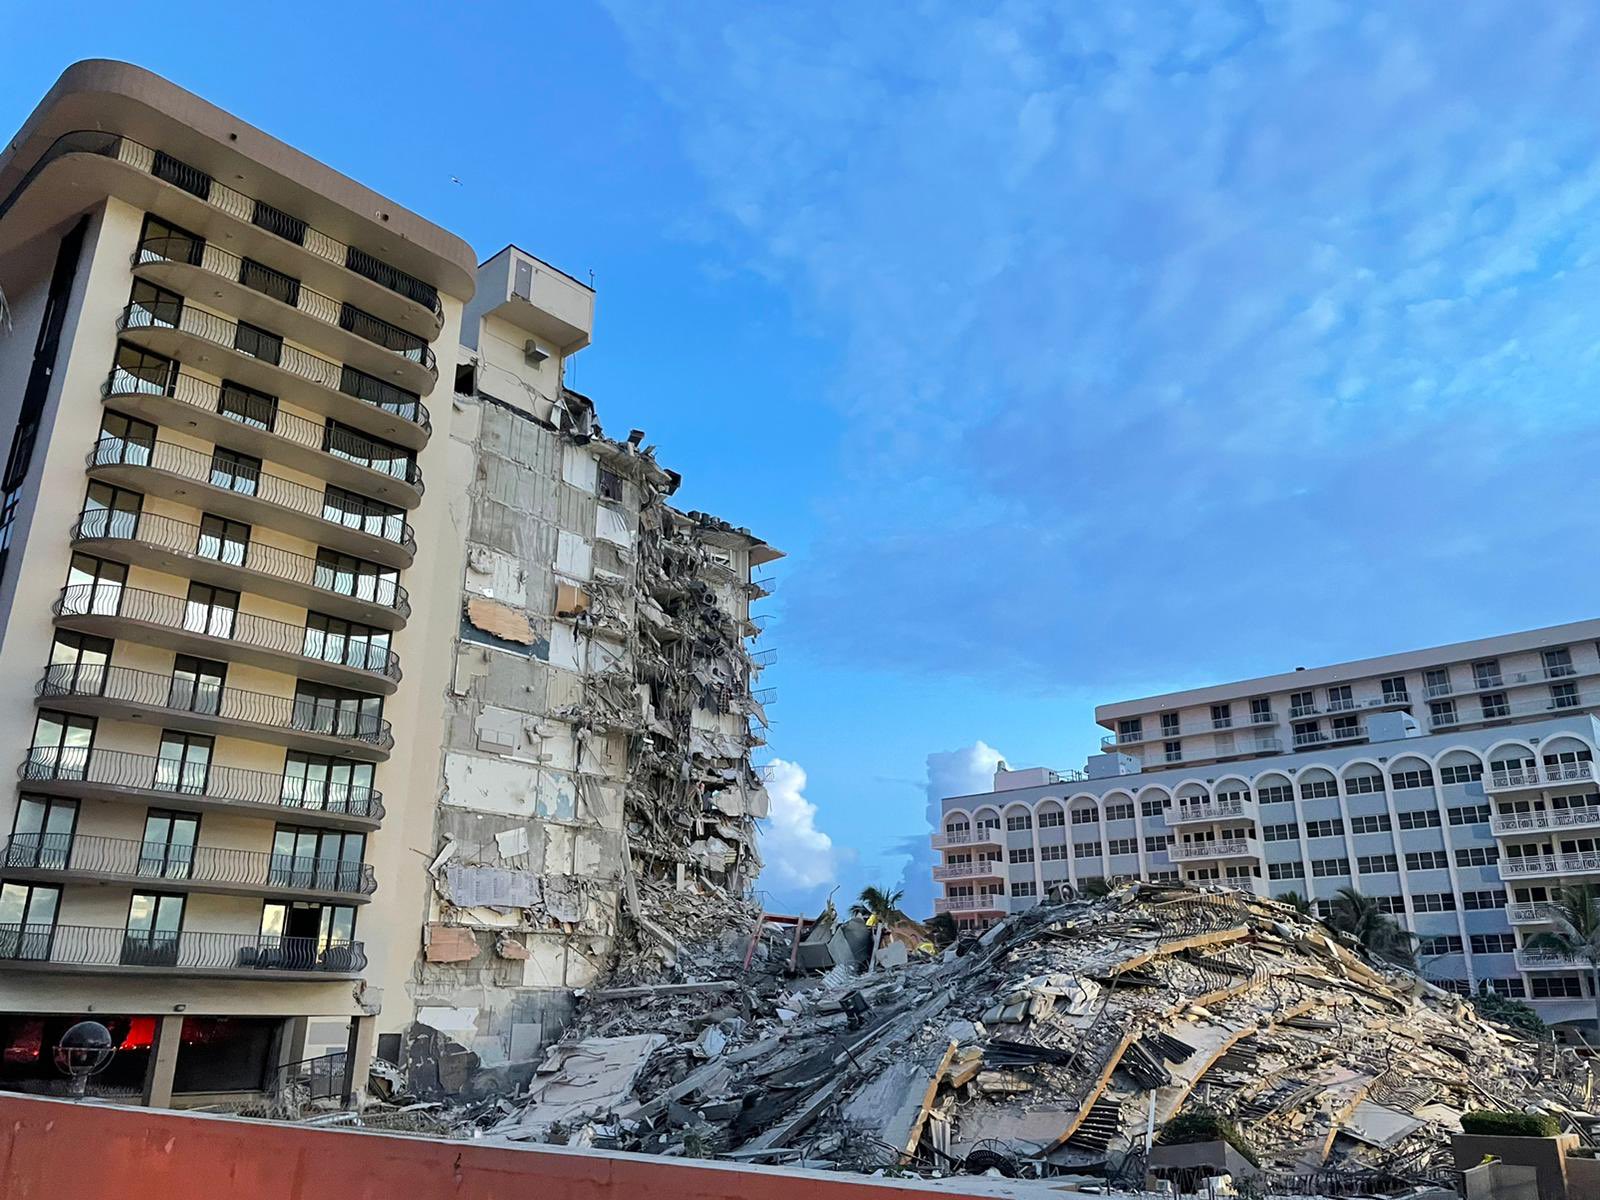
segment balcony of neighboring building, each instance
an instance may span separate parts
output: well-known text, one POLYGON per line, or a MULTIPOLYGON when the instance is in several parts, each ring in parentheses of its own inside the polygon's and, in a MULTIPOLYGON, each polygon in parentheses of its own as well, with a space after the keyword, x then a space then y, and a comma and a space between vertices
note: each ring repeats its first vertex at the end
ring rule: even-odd
POLYGON ((1254 821, 1259 813, 1254 799, 1232 800, 1207 800, 1202 803, 1183 803, 1179 802, 1163 810, 1164 822, 1169 826, 1243 819, 1254 821))
POLYGON ((354 756, 375 761, 386 760, 394 743, 389 722, 349 707, 311 697, 265 694, 172 675, 124 667, 68 662, 48 665, 34 690, 39 703, 52 709, 127 720, 159 722, 163 728, 243 738, 321 754, 354 756))
POLYGON ((1583 958, 1551 950, 1532 950, 1525 948, 1518 948, 1515 953, 1516 968, 1520 971, 1568 971, 1581 970, 1589 973, 1594 967, 1583 958))
POLYGON ((1496 836, 1514 836, 1547 831, 1564 831, 1600 828, 1600 805, 1584 805, 1509 813, 1494 813, 1491 818, 1491 828, 1496 836))
POLYGON ((931 840, 933 848, 937 850, 958 847, 989 845, 999 846, 1004 844, 1004 835, 998 826, 987 826, 974 830, 959 830, 933 834, 931 840))
POLYGON ((1258 858, 1261 854, 1260 842, 1254 837, 1231 837, 1212 840, 1188 841, 1174 841, 1168 845, 1167 852, 1170 862, 1179 862, 1236 858, 1258 858))
POLYGON ((411 613, 407 591, 398 581, 398 568, 327 551, 314 558, 259 541, 252 530, 242 534, 217 523, 197 525, 157 513, 92 507, 82 512, 69 533, 73 548, 220 587, 252 592, 308 609, 390 630, 402 628, 411 613))
POLYGON ((138 808, 163 807, 177 802, 186 810, 227 812, 302 825, 368 831, 378 828, 385 814, 381 792, 348 780, 361 764, 318 764, 318 771, 293 774, 248 769, 213 761, 213 755, 183 759, 104 748, 49 746, 30 747, 17 771, 23 792, 45 796, 124 803, 138 808))
POLYGON ((936 897, 934 901, 935 913, 968 913, 1003 914, 1009 911, 1008 899, 1005 894, 996 894, 968 896, 936 897))
POLYGON ((131 261, 134 275, 181 294, 211 295, 218 307, 240 320, 269 329, 334 356, 340 361, 422 395, 431 391, 437 380, 437 360, 426 339, 357 307, 311 288, 294 275, 249 258, 243 258, 186 231, 150 218, 131 261))
POLYGON ((332 488, 318 489, 265 472, 252 460, 217 447, 206 451, 162 440, 146 443, 116 436, 102 436, 86 455, 86 471, 90 477, 144 494, 159 496, 246 524, 281 530, 312 543, 348 553, 398 570, 412 565, 416 548, 414 532, 397 508, 332 488))
POLYGON ((294 979, 357 979, 368 963, 362 942, 333 939, 190 931, 132 930, 122 927, 33 924, 0 924, 0 970, 78 974, 128 974, 214 977, 253 980, 294 979))
POLYGON ((130 302, 118 319, 117 328, 126 342, 167 358, 198 365, 215 374, 416 450, 424 447, 431 432, 431 419, 417 395, 393 381, 287 344, 273 331, 234 321, 195 306, 178 295, 164 292, 130 302))
POLYGON ((31 833, 13 835, 6 840, 0 860, 0 872, 6 880, 51 883, 91 882, 183 893, 193 892, 297 900, 337 900, 355 904, 365 903, 377 888, 373 869, 363 862, 211 846, 135 840, 75 834, 31 833))
POLYGON ((1453 700, 1446 709, 1432 708, 1428 715, 1430 730, 1437 731, 1514 722, 1523 722, 1577 714, 1600 708, 1600 692, 1580 690, 1577 683, 1565 676, 1557 676, 1547 682, 1542 679, 1531 681, 1548 689, 1547 697, 1528 700, 1512 700, 1506 697, 1504 688, 1483 690, 1477 696, 1453 700))
POLYGON ((181 596, 135 588, 82 583, 64 588, 52 607, 56 626, 111 638, 126 638, 204 658, 243 663, 361 691, 390 694, 396 691, 402 674, 398 656, 386 647, 335 631, 274 620, 229 608, 201 604, 181 596))
POLYGON ((403 508, 416 508, 426 489, 413 454, 341 425, 307 419, 283 408, 274 397, 250 392, 233 383, 215 384, 169 362, 145 356, 148 361, 135 369, 115 366, 101 392, 107 403, 130 415, 196 435, 263 459, 278 462, 306 474, 403 508))
POLYGON ((988 859, 970 862, 939 864, 932 868, 933 879, 940 882, 954 880, 1003 878, 1006 873, 1006 864, 999 859, 988 859))
POLYGON ((1526 926, 1548 924, 1553 920, 1554 911, 1552 905, 1546 902, 1522 903, 1510 902, 1506 908, 1507 921, 1514 926, 1526 926))
POLYGON ((1511 793, 1600 784, 1600 775, 1596 771, 1596 764, 1590 761, 1572 763, 1541 764, 1508 770, 1497 770, 1486 773, 1483 780, 1486 791, 1497 793, 1511 793))
POLYGON ((1502 854, 1498 864, 1499 875, 1507 879, 1536 877, 1543 878, 1574 877, 1591 883, 1595 876, 1600 876, 1600 852, 1580 852, 1520 856, 1514 857, 1502 854))

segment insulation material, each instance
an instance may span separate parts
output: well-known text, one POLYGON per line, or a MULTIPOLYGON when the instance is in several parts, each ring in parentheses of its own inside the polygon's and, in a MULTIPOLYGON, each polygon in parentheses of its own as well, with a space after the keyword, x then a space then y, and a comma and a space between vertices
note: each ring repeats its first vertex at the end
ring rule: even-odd
POLYGON ((559 532, 555 567, 557 571, 571 579, 582 581, 590 579, 592 571, 592 552, 589 542, 576 534, 563 530, 559 532))
POLYGON ((482 546, 474 546, 469 549, 464 582, 465 590, 470 594, 491 598, 516 608, 526 607, 525 572, 519 560, 507 554, 482 546))
POLYGON ((573 626, 556 620, 551 627, 549 661, 551 666, 577 673, 582 668, 576 632, 573 626))
POLYGON ((538 638, 526 612, 486 598, 475 598, 468 601, 466 608, 467 618, 475 627, 499 639, 525 645, 532 645, 538 638))
POLYGON ((568 444, 562 447, 562 480, 570 485, 586 492, 595 493, 597 485, 597 464, 595 458, 584 446, 568 444))
POLYGON ((527 856, 530 850, 529 833, 524 825, 495 834, 495 838, 499 853, 503 859, 523 858, 527 856))
POLYGON ((471 930, 463 927, 434 923, 427 926, 426 961, 436 963, 456 963, 470 961, 478 956, 479 946, 471 930))
POLYGON ((451 863, 446 867, 446 885, 451 903, 459 907, 470 908, 483 907, 498 910, 526 909, 536 906, 540 900, 540 881, 532 872, 496 867, 451 863))
POLYGON ((633 544, 633 536, 623 513, 605 504, 600 504, 596 510, 596 537, 619 546, 627 547, 633 544))

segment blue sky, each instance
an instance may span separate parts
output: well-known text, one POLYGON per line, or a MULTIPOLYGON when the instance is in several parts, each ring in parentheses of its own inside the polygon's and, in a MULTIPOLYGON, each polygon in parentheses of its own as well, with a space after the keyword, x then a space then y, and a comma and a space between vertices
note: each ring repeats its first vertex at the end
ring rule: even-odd
POLYGON ((427 5, 167 5, 159 22, 125 5, 0 3, 15 15, 0 53, 0 99, 13 127, 71 59, 122 56, 155 69, 492 251, 513 240, 598 286, 598 331, 575 371, 612 430, 640 426, 686 480, 678 500, 746 525, 789 552, 771 608, 780 811, 769 839, 769 905, 786 910, 907 874, 914 909, 924 909, 928 796, 980 787, 995 759, 1075 767, 1093 746, 1096 701, 1595 615, 1594 489, 1587 472, 1599 439, 1600 12, 1580 3, 1350 4, 754 3, 458 4, 442 29, 427 5))

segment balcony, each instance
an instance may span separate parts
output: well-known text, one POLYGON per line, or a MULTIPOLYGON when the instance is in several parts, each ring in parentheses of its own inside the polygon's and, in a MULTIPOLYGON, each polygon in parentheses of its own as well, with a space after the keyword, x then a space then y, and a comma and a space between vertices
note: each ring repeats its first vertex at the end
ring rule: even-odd
POLYGON ((315 611, 390 630, 402 628, 411 612, 405 587, 377 572, 359 573, 254 540, 246 544, 224 542, 201 527, 161 515, 97 509, 83 512, 70 530, 73 548, 233 590, 250 591, 315 611))
POLYGON ((1409 706, 1413 702, 1408 690, 1387 692, 1378 697, 1367 699, 1359 702, 1360 708, 1368 710, 1377 710, 1389 708, 1400 708, 1409 706))
POLYGON ((1579 970, 1590 971, 1594 968, 1584 959, 1549 950, 1531 950, 1520 948, 1515 951, 1515 961, 1517 969, 1522 971, 1579 970))
POLYGON ((173 845, 102 837, 35 833, 12 835, 6 842, 0 868, 7 879, 52 882, 74 879, 177 891, 365 903, 377 887, 371 866, 364 863, 205 846, 173 845))
POLYGON ((1319 715, 1319 709, 1313 704, 1306 705, 1291 705, 1289 712, 1289 720, 1298 720, 1319 715))
POLYGON ((426 489, 413 457, 398 457, 388 446, 341 426, 335 429, 277 408, 257 414, 247 400, 179 368, 169 382, 159 384, 121 368, 114 368, 101 391, 119 410, 157 424, 188 431, 260 458, 276 461, 349 490, 372 494, 401 507, 417 507, 426 489))
POLYGON ((184 597, 124 587, 75 585, 65 588, 52 606, 57 626, 113 638, 131 636, 138 641, 205 658, 244 663, 361 691, 393 694, 402 675, 395 653, 322 631, 230 610, 191 604, 184 597))
POLYGON ((1507 721, 1544 719, 1560 715, 1576 715, 1592 709, 1600 709, 1600 692, 1577 692, 1569 700, 1544 699, 1508 703, 1493 707, 1485 713, 1480 702, 1458 702, 1454 721, 1447 723, 1434 719, 1434 727, 1454 727, 1494 723, 1507 721))
POLYGON ((1446 697, 1454 694, 1453 683, 1447 682, 1429 684, 1425 685, 1424 694, 1427 699, 1436 699, 1446 697))
POLYGON ((1510 903, 1506 909, 1508 922, 1513 925, 1528 925, 1549 923, 1552 919, 1553 909, 1549 903, 1510 903))
POLYGON ((1550 830, 1564 830, 1600 826, 1600 806, 1579 807, 1511 814, 1494 814, 1491 819, 1492 831, 1498 836, 1504 836, 1550 830))
POLYGON ((125 928, 0 924, 0 971, 15 967, 29 972, 173 974, 244 979, 356 979, 368 964, 362 943, 249 934, 129 931, 125 928))
POLYGON ((48 665, 35 689, 40 704, 56 709, 131 720, 155 719, 163 727, 223 736, 237 736, 322 754, 355 755, 377 762, 387 758, 394 742, 389 721, 290 697, 192 683, 166 675, 118 666, 90 666, 67 663, 48 665))
POLYGON ((1293 737, 1293 744, 1296 749, 1324 745, 1329 743, 1330 739, 1328 735, 1322 731, 1294 732, 1293 737))
POLYGON ((1336 744, 1364 740, 1367 736, 1366 730, 1358 725, 1353 726, 1336 727, 1329 730, 1328 739, 1329 744, 1336 744))
POLYGON ((268 474, 244 463, 220 464, 210 452, 159 440, 149 446, 103 435, 85 457, 89 476, 149 495, 159 495, 236 521, 282 530, 320 546, 325 546, 398 569, 412 565, 416 548, 414 531, 401 515, 376 502, 354 497, 348 509, 329 503, 324 491, 268 474))
POLYGON ((178 799, 185 809, 228 811, 307 825, 368 830, 377 829, 385 813, 381 793, 370 788, 325 780, 303 779, 215 763, 181 762, 174 759, 107 749, 32 747, 17 770, 22 789, 28 793, 163 807, 178 799))
POLYGON ((1600 874, 1600 852, 1516 857, 1502 856, 1498 865, 1499 872, 1502 878, 1546 877, 1555 876, 1582 876, 1600 874))
POLYGON ((298 277, 337 296, 347 296, 362 307, 432 340, 442 329, 443 309, 436 288, 271 206, 224 185, 203 172, 150 147, 113 133, 85 130, 62 134, 40 157, 17 188, 0 205, 2 215, 22 197, 35 177, 48 170, 69 170, 72 183, 81 188, 97 188, 116 193, 134 206, 163 213, 185 228, 214 241, 224 241, 258 261, 298 277))
POLYGON ((1007 911, 1007 898, 1002 893, 982 896, 935 897, 934 904, 936 913, 980 912, 987 913, 1003 913, 1007 911))
POLYGON ((335 353, 345 362, 383 378, 394 376, 401 387, 426 394, 437 382, 437 363, 426 339, 302 284, 297 277, 239 257, 210 242, 199 245, 187 237, 151 236, 141 241, 132 258, 133 273, 181 294, 216 294, 222 308, 246 321, 335 353))
POLYGON ((974 878, 1002 878, 1005 873, 1005 864, 998 859, 975 862, 937 865, 933 867, 933 877, 935 881, 974 878))
POLYGON ((953 833, 933 834, 931 840, 933 849, 986 845, 1003 845, 1003 836, 998 827, 990 826, 978 830, 953 833))
POLYGON ((1257 810, 1253 801, 1231 801, 1227 802, 1209 802, 1202 804, 1177 804, 1164 811, 1165 823, 1169 826, 1245 818, 1254 820, 1257 810))
POLYGON ((1499 793, 1588 785, 1600 782, 1593 762, 1580 762, 1538 766, 1514 770, 1490 772, 1486 779, 1486 790, 1499 793))
POLYGON ((1167 848, 1168 859, 1174 862, 1260 856, 1259 844, 1255 838, 1233 838, 1224 840, 1193 842, 1171 842, 1167 848))
POLYGON ((414 450, 423 449, 432 430, 427 408, 415 396, 380 378, 286 344, 263 344, 249 331, 224 317, 181 303, 148 307, 130 303, 118 318, 117 328, 129 342, 168 358, 204 365, 208 371, 294 403, 309 410, 370 431, 414 450))

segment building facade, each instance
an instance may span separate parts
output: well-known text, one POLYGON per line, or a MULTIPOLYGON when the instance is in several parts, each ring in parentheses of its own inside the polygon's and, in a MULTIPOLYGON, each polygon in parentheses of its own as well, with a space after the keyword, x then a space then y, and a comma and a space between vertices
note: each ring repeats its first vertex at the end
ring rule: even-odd
POLYGON ((1274 897, 1294 892, 1325 912, 1341 886, 1374 898, 1415 936, 1423 974, 1463 994, 1485 986, 1536 1005, 1548 1021, 1592 1020, 1595 1003, 1583 965, 1524 945, 1530 935, 1549 925, 1548 903, 1562 884, 1600 881, 1600 779, 1595 772, 1597 698, 1584 684, 1600 672, 1600 621, 1585 622, 1102 706, 1096 720, 1110 732, 1083 772, 999 769, 992 792, 943 800, 937 909, 975 926, 1038 902, 1055 884, 1126 878, 1224 883, 1274 897))
POLYGON ((590 341, 593 291, 511 246, 481 264, 467 243, 158 77, 128 64, 94 61, 70 67, 0 155, 0 278, 13 320, 0 334, 0 430, 12 431, 0 505, 0 726, 18 758, 18 783, 0 801, 0 1086, 47 1089, 60 1081, 50 1054, 64 1027, 88 1015, 111 1027, 119 1049, 100 1086, 163 1104, 260 1090, 284 1066, 337 1046, 359 1080, 377 1037, 398 1034, 425 1010, 492 1059, 559 1034, 560 1005, 538 1002, 587 979, 608 950, 629 879, 682 873, 739 887, 756 864, 750 826, 765 804, 748 752, 758 741, 751 568, 778 556, 745 531, 666 504, 678 481, 638 439, 606 439, 589 401, 564 387, 566 360, 590 341))

